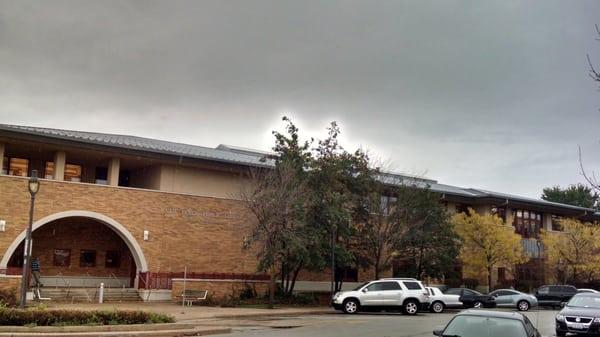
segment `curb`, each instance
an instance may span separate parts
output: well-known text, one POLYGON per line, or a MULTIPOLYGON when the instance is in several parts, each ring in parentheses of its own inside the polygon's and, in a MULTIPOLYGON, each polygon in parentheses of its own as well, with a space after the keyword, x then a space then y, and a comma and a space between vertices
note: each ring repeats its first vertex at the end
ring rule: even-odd
POLYGON ((92 336, 107 337, 159 337, 184 336, 198 336, 231 333, 231 328, 219 327, 208 328, 206 327, 195 327, 197 328, 185 329, 155 330, 149 331, 99 331, 77 332, 54 332, 50 333, 46 332, 26 332, 0 333, 0 336, 5 337, 46 337, 50 336, 83 337, 88 337, 92 336))
POLYGON ((299 311, 275 312, 253 313, 246 314, 240 313, 241 314, 220 315, 216 315, 212 317, 208 317, 205 319, 213 319, 244 318, 267 317, 279 317, 300 316, 305 315, 328 314, 334 314, 335 311, 328 309, 320 309, 322 310, 299 311))
POLYGON ((86 325, 64 326, 36 326, 32 327, 18 326, 0 326, 0 337, 2 333, 15 333, 19 332, 28 333, 66 333, 87 332, 91 331, 100 332, 106 332, 117 331, 121 332, 130 331, 146 331, 165 330, 188 329, 195 328, 196 324, 182 323, 156 323, 152 324, 141 324, 119 325, 86 325))

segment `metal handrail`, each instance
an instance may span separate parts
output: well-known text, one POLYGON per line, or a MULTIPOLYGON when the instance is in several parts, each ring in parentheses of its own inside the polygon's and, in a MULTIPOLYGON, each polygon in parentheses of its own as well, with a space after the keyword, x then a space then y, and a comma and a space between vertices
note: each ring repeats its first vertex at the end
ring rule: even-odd
MULTIPOLYGON (((119 280, 113 272, 112 271, 109 275, 109 279, 114 279, 118 285, 119 283, 121 287, 121 294, 120 292, 121 301, 123 300, 125 289, 125 284, 119 280)), ((110 289, 110 286, 109 287, 110 289)))

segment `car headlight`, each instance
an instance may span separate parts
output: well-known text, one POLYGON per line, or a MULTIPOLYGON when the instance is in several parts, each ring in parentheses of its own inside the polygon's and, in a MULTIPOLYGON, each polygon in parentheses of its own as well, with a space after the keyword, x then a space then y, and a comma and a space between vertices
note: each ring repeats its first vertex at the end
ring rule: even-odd
POLYGON ((340 293, 338 292, 334 294, 333 299, 334 300, 336 300, 338 297, 339 299, 340 293))
POLYGON ((556 316, 556 320, 560 321, 564 321, 565 319, 563 315, 559 314, 557 315, 556 316))
POLYGON ((600 323, 600 317, 595 317, 597 318, 594 318, 593 322, 596 323, 600 323))

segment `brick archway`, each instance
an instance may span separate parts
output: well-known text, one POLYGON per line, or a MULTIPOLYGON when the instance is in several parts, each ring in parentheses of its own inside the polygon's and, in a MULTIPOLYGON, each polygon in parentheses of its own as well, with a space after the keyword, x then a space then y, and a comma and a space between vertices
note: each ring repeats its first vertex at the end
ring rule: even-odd
MULTIPOLYGON (((138 273, 148 271, 148 264, 141 248, 131 233, 121 224, 115 220, 109 217, 99 213, 89 211, 73 210, 53 214, 38 220, 33 223, 33 231, 47 224, 60 219, 75 217, 89 218, 98 221, 112 229, 127 245, 134 259, 138 273)), ((24 229, 13 241, 5 253, 0 261, 0 269, 6 269, 10 259, 26 236, 26 232, 24 229)))

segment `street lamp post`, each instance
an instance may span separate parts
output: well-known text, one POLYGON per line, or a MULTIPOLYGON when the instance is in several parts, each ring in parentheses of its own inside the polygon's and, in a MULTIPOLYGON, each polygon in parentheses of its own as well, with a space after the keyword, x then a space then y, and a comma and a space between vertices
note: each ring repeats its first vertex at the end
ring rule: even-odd
POLYGON ((32 170, 28 185, 28 189, 31 196, 29 218, 29 222, 26 234, 24 245, 23 270, 22 271, 21 287, 20 308, 24 308, 26 304, 26 296, 29 283, 32 246, 32 230, 33 216, 35 200, 35 196, 39 189, 39 183, 37 175, 37 170, 32 170))

